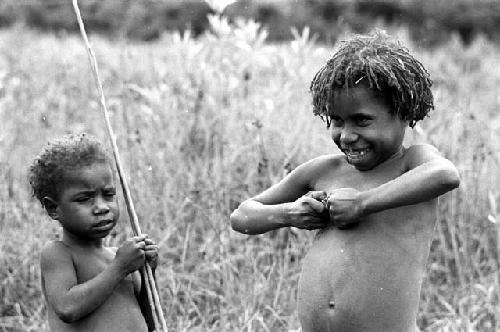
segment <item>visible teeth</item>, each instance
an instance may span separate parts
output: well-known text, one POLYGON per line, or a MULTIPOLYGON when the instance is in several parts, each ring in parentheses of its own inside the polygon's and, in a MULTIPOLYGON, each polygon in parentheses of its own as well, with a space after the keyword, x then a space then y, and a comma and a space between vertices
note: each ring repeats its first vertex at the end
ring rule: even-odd
POLYGON ((369 150, 370 149, 361 149, 357 150, 349 149, 345 149, 344 151, 346 155, 351 158, 360 158, 364 157, 369 150))

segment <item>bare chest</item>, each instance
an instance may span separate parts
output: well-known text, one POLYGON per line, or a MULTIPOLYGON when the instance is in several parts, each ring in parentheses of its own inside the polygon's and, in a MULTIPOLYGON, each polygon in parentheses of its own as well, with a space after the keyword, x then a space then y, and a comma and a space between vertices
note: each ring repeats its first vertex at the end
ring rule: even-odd
POLYGON ((330 191, 341 188, 353 188, 360 191, 364 191, 374 188, 390 181, 402 175, 405 171, 404 165, 402 160, 395 160, 388 165, 369 171, 359 171, 347 163, 337 169, 326 172, 319 177, 314 185, 314 190, 330 191))
MULTIPOLYGON (((53 331, 147 331, 147 327, 134 291, 134 281, 131 273, 116 285, 112 294, 93 312, 79 321, 71 324, 67 324, 59 320, 53 312, 49 312, 49 321, 53 331)), ((107 250, 91 252, 82 252, 75 250, 71 253, 77 277, 77 283, 82 284, 96 277, 108 267, 112 262, 115 255, 112 250, 107 250)))
POLYGON ((73 260, 74 265, 77 276, 78 283, 83 283, 95 277, 109 266, 112 262, 114 258, 115 254, 110 250, 106 249, 101 251, 89 252, 80 252, 76 250, 72 252, 73 260))

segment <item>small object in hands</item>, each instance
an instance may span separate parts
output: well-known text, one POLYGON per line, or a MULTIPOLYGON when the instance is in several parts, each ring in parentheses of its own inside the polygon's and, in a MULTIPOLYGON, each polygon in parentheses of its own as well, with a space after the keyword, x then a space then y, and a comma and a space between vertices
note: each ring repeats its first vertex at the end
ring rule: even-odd
POLYGON ((329 212, 328 200, 328 196, 326 192, 324 191, 309 191, 309 192, 305 194, 305 196, 310 197, 319 201, 324 204, 325 209, 321 215, 322 219, 330 219, 329 212))

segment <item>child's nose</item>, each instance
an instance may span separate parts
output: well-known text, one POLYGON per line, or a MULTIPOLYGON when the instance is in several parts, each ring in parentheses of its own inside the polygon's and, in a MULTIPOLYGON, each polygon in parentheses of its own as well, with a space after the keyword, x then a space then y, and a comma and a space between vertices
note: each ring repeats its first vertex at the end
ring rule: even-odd
POLYGON ((342 131, 340 135, 340 142, 343 143, 347 144, 355 142, 358 138, 358 135, 349 128, 345 127, 342 131))
POLYGON ((94 207, 94 212, 97 214, 101 214, 109 212, 110 208, 108 204, 103 198, 97 197, 96 196, 94 207))

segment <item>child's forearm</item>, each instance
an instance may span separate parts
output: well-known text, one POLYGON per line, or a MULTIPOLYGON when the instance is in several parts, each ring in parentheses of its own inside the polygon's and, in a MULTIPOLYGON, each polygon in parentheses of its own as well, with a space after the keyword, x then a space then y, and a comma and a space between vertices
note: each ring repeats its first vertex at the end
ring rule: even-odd
POLYGON ((288 203, 273 205, 265 205, 254 200, 247 200, 240 205, 230 216, 231 225, 234 230, 241 233, 253 235, 254 234, 261 234, 273 230, 288 226, 286 221, 285 212, 285 205, 288 203))
POLYGON ((362 199, 363 210, 365 214, 373 213, 397 207, 416 204, 433 199, 459 186, 460 181, 458 173, 452 163, 445 159, 430 161, 418 166, 395 179, 380 186, 361 193, 362 199))
POLYGON ((110 266, 93 278, 81 284, 76 285, 69 289, 64 296, 55 307, 56 312, 63 321, 67 323, 76 322, 91 313, 104 303, 111 295, 118 283, 128 274, 115 264, 111 264, 110 266))

